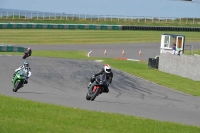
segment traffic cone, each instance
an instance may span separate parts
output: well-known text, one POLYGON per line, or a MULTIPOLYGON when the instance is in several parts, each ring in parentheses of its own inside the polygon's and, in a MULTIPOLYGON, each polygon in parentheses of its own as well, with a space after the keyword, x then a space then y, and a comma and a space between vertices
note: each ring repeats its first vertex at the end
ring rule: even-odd
POLYGON ((107 55, 106 50, 105 48, 104 55, 107 55))
POLYGON ((122 52, 122 55, 125 55, 124 49, 122 52))
POLYGON ((142 55, 141 49, 138 54, 139 56, 142 55))

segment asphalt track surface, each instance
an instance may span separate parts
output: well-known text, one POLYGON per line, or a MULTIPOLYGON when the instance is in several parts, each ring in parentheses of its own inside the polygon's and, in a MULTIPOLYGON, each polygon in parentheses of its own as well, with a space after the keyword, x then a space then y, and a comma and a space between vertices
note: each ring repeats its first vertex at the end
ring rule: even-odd
MULTIPOLYGON (((153 83, 114 69, 113 70, 114 75, 113 82, 110 86, 110 92, 101 94, 93 101, 86 101, 87 85, 90 77, 100 69, 102 68, 102 64, 94 61, 68 59, 52 58, 30 57, 26 59, 29 62, 32 69, 32 75, 29 81, 29 83, 15 93, 12 90, 11 78, 15 69, 22 65, 23 61, 20 56, 0 56, 0 73, 1 71, 0 82, 1 86, 0 93, 5 95, 24 98, 41 102, 50 103, 72 107, 80 108, 90 110, 100 111, 124 114, 149 118, 157 120, 174 122, 191 125, 196 125, 200 126, 200 98, 176 91, 153 83)), ((86 49, 82 44, 80 48, 77 44, 75 49, 86 49)), ((41 49, 53 49, 55 48, 42 46, 41 49)), ((35 49, 39 48, 41 46, 31 46, 35 49)), ((116 49, 121 50, 115 45, 111 45, 116 49)), ((141 47, 145 48, 147 46, 143 45, 141 47)), ((145 49, 151 53, 150 49, 145 49)), ((128 47, 135 48, 132 45, 128 47)), ((145 56, 145 60, 149 56, 145 56)), ((55 46, 58 50, 58 45, 55 46)), ((92 50, 99 50, 90 48, 92 50)), ((100 47, 99 45, 94 47, 100 47)))
MULTIPOLYGON (((90 44, 86 45, 80 44, 73 45, 75 44, 69 45, 71 44, 63 45, 23 45, 19 45, 25 47, 29 46, 34 50, 83 50, 88 52, 92 51, 90 54, 90 56, 102 57, 125 58, 141 60, 148 60, 148 58, 152 58, 158 55, 159 55, 160 49, 160 43, 139 43, 135 44, 103 44, 95 45, 90 44), (122 51, 124 50, 125 55, 122 55, 122 51), (107 54, 105 56, 104 53, 105 49, 107 54), (140 49, 142 54, 140 56, 139 53, 140 49)), ((200 43, 187 43, 184 45, 192 45, 193 47, 193 49, 200 49, 200 43)), ((189 46, 185 46, 185 49, 190 49, 190 47, 189 46)))

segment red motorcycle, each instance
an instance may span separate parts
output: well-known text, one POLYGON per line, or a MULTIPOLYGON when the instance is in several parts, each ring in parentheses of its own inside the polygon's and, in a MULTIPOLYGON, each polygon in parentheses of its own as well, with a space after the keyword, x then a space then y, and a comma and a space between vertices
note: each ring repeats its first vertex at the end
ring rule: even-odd
POLYGON ((25 52, 22 58, 22 59, 26 59, 27 57, 31 56, 32 52, 31 48, 29 47, 25 52))
POLYGON ((93 101, 97 96, 103 92, 104 92, 104 87, 108 87, 107 81, 106 79, 106 75, 104 72, 104 74, 97 76, 95 80, 92 84, 91 86, 93 87, 91 89, 90 87, 86 96, 86 99, 89 100, 93 101))
POLYGON ((25 59, 30 56, 29 55, 28 53, 24 53, 23 57, 21 58, 23 59, 25 59))

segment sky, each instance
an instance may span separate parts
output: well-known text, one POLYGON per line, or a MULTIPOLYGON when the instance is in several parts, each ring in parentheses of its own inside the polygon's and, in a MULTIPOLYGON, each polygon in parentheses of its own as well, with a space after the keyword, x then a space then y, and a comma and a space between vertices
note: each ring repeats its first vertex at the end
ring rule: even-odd
POLYGON ((67 14, 82 14, 103 15, 115 15, 138 16, 161 17, 199 17, 200 19, 200 3, 184 2, 169 0, 0 0, 0 8, 14 9, 27 10, 33 11, 48 12, 63 13, 63 12, 67 14))

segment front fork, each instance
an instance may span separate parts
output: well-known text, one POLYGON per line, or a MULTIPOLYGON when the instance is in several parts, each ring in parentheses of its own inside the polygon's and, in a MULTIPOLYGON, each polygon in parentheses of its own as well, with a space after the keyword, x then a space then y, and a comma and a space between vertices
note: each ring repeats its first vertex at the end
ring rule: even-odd
MULTIPOLYGON (((89 95, 93 94, 92 93, 93 91, 94 93, 93 88, 96 84, 97 83, 93 82, 90 87, 89 90, 89 95)), ((103 86, 99 86, 98 84, 99 88, 94 88, 96 92, 96 89, 100 89, 99 95, 100 94, 105 90, 102 88, 101 87, 103 86)))
POLYGON ((95 81, 90 85, 89 92, 90 94, 92 91, 93 86, 95 85, 95 81))
POLYGON ((13 79, 13 84, 12 82, 13 85, 13 89, 15 85, 17 78, 15 73, 15 77, 13 79))

